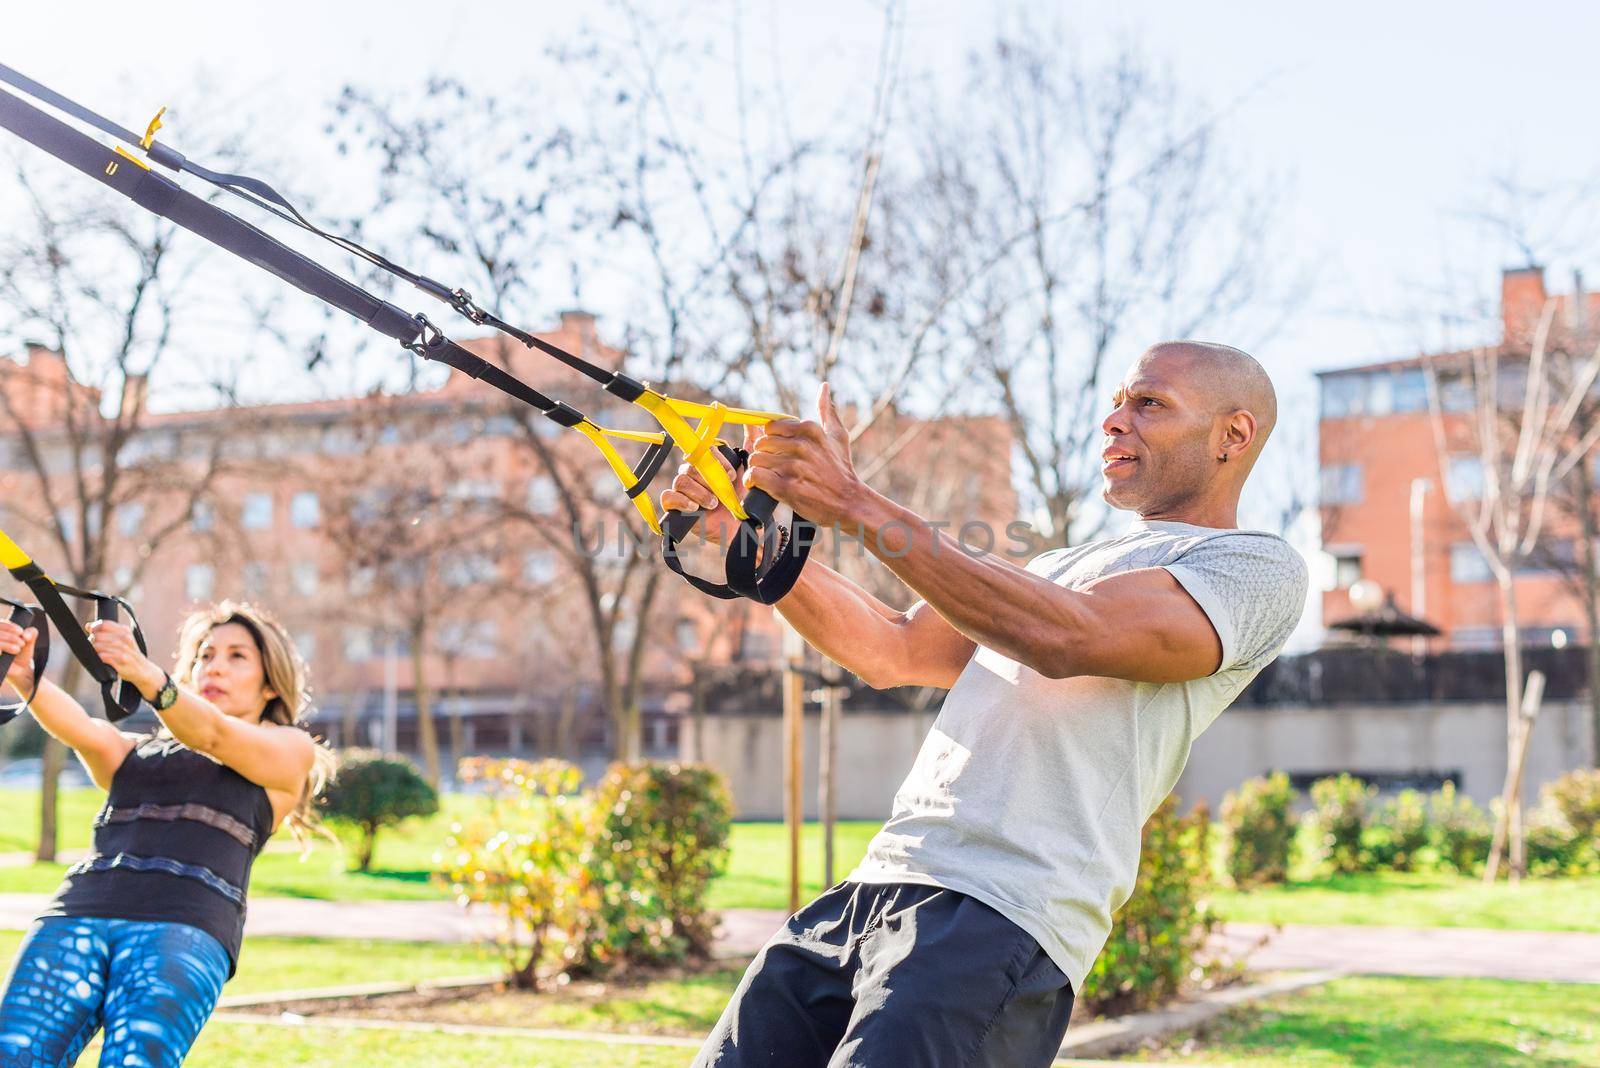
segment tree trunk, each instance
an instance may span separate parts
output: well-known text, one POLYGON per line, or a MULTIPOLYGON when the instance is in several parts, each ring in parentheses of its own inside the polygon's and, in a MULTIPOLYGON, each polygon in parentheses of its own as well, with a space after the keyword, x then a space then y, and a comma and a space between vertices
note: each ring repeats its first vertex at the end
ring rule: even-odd
POLYGON ((369 872, 374 854, 377 827, 374 823, 363 824, 363 832, 361 849, 358 860, 360 872, 369 872))
POLYGON ((575 735, 575 725, 578 703, 578 693, 576 683, 564 688, 561 695, 555 730, 555 745, 554 754, 563 758, 575 761, 579 755, 577 741, 575 735))
POLYGON ((1591 722, 1591 764, 1600 769, 1600 544, 1596 544, 1600 536, 1596 516, 1595 487, 1587 465, 1581 464, 1576 474, 1578 506, 1581 534, 1581 542, 1579 548, 1583 582, 1586 594, 1583 598, 1587 631, 1587 675, 1591 722))
MULTIPOLYGON (((41 773, 39 834, 36 861, 52 863, 56 861, 58 850, 58 809, 59 775, 65 763, 68 750, 63 744, 46 734, 41 757, 41 773)), ((73 694, 84 676, 81 664, 74 658, 68 657, 59 687, 68 694, 73 694)))
POLYGON ((424 772, 429 784, 438 789, 441 777, 438 737, 426 677, 426 650, 427 628, 426 623, 417 623, 412 630, 412 649, 413 681, 419 745, 424 762, 424 772))
MULTIPOLYGON (((1520 790, 1513 790, 1521 720, 1522 679, 1519 632, 1513 572, 1507 567, 1497 578, 1501 596, 1503 653, 1506 681, 1507 732, 1505 788, 1502 797, 1502 810, 1496 824, 1490 852, 1485 868, 1484 881, 1491 884, 1497 878, 1500 861, 1505 852, 1508 838, 1512 838, 1511 853, 1514 858, 1521 854, 1520 838, 1522 829, 1520 814, 1520 790)), ((1519 876, 1513 863, 1512 878, 1519 876)))
POLYGON ((694 742, 690 759, 696 763, 704 763, 706 759, 705 734, 705 721, 707 700, 704 665, 697 663, 691 681, 691 714, 694 742))

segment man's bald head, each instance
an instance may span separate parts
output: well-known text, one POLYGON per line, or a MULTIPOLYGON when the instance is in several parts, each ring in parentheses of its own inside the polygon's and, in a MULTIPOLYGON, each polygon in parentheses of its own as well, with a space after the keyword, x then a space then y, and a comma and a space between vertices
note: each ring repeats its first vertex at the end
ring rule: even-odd
POLYGON ((1248 468, 1259 454, 1276 423, 1277 403, 1275 390, 1268 374, 1256 359, 1240 349, 1218 343, 1181 340, 1160 343, 1151 347, 1141 359, 1182 360, 1185 366, 1182 377, 1185 390, 1190 392, 1216 416, 1224 416, 1237 411, 1247 411, 1254 417, 1256 428, 1254 441, 1246 454, 1248 468))
POLYGON ((1238 349, 1220 344, 1184 340, 1159 343, 1144 352, 1115 391, 1112 413, 1104 419, 1103 496, 1112 506, 1132 510, 1147 518, 1175 518, 1210 526, 1230 526, 1234 524, 1239 493, 1277 420, 1276 394, 1268 375, 1255 359, 1238 349))

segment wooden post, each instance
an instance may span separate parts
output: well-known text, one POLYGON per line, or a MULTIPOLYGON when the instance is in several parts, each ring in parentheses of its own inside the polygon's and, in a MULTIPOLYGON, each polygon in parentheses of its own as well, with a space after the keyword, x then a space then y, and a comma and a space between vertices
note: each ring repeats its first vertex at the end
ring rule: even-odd
POLYGON ((804 681, 799 669, 804 651, 804 642, 796 630, 784 623, 783 630, 784 671, 782 692, 783 698, 785 787, 785 818, 789 842, 789 909, 791 913, 798 911, 801 903, 801 831, 803 823, 803 745, 804 681))
POLYGON ((823 683, 820 693, 818 803, 822 828, 823 850, 823 885, 828 888, 834 884, 836 804, 837 782, 837 759, 841 697, 843 692, 836 667, 825 664, 822 673, 823 683))

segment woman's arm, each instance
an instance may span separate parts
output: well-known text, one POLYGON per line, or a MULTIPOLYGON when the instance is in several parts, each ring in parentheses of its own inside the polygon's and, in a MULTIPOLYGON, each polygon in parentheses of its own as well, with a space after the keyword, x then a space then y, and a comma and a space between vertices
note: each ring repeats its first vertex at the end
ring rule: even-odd
MULTIPOLYGON (((300 796, 315 759, 315 744, 307 732, 270 723, 253 723, 224 713, 200 696, 180 687, 175 703, 165 711, 156 710, 159 718, 180 743, 215 759, 264 788, 300 796)), ((139 651, 130 629, 123 624, 101 621, 90 625, 91 639, 103 660, 153 704, 168 675, 139 651)))
MULTIPOLYGON (((77 701, 55 684, 46 679, 39 680, 37 692, 29 706, 32 715, 46 732, 75 751, 92 780, 103 789, 109 790, 112 777, 134 745, 134 736, 121 731, 108 721, 92 717, 77 701)), ((4 681, 23 695, 34 691, 33 652, 38 631, 31 627, 24 630, 8 620, 0 620, 0 652, 11 652, 16 656, 4 681)))

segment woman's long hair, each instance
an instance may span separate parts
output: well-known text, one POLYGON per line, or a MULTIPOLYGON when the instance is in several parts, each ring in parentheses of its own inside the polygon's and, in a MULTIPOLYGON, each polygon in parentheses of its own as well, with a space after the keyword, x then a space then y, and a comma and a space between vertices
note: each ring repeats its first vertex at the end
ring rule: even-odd
MULTIPOLYGON (((190 614, 180 627, 174 682, 193 688, 200 649, 215 628, 228 624, 239 624, 251 634, 262 661, 265 683, 276 695, 268 703, 260 719, 286 727, 303 726, 312 711, 307 666, 287 631, 268 611, 249 603, 226 600, 190 614)), ((338 763, 332 751, 317 741, 313 765, 293 811, 284 820, 297 840, 308 847, 311 835, 321 830, 313 806, 314 800, 327 786, 338 763)))

